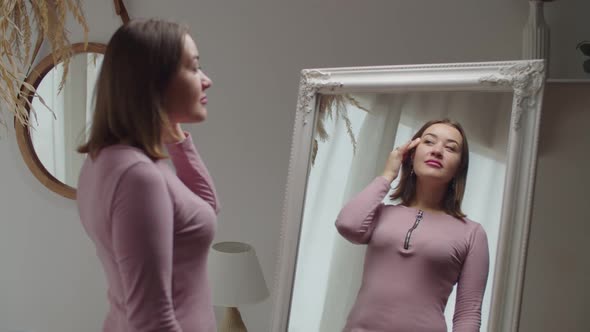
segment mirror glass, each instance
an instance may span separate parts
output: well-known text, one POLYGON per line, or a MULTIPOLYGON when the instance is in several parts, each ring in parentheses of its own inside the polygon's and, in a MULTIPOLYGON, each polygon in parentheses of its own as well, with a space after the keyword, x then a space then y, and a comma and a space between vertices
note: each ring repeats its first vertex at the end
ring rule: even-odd
MULTIPOLYGON (((322 95, 316 122, 312 152, 312 163, 308 175, 303 216, 300 233, 288 325, 288 332, 303 332, 314 331, 331 332, 342 331, 361 286, 366 245, 352 244, 340 235, 335 226, 336 217, 344 205, 382 172, 391 149, 408 141, 424 123, 430 120, 448 118, 461 124, 465 131, 469 146, 469 167, 462 209, 468 218, 481 224, 486 232, 489 244, 490 264, 487 285, 483 302, 481 331, 487 331, 487 319, 490 308, 496 251, 498 241, 506 167, 508 137, 513 99, 513 92, 454 91, 410 92, 322 95)), ((444 314, 448 330, 452 331, 452 318, 455 307, 455 289, 448 298, 444 314)), ((400 204, 390 200, 389 195, 382 201, 386 204, 400 204)), ((394 180, 392 188, 398 183, 394 180)))
POLYGON ((73 188, 77 187, 78 173, 85 156, 76 152, 77 146, 86 140, 86 129, 90 127, 93 107, 92 103, 95 85, 103 58, 103 54, 91 52, 77 53, 71 58, 65 83, 61 91, 59 87, 64 69, 61 64, 52 68, 42 79, 37 88, 37 92, 48 107, 44 105, 38 96, 33 98, 32 104, 35 111, 31 122, 30 137, 36 155, 43 165, 45 169, 61 182, 73 188))

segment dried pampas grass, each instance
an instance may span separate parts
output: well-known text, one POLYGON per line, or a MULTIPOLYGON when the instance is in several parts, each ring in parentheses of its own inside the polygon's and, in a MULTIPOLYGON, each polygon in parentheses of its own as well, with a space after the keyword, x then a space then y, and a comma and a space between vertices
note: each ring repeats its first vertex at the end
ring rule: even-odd
MULTIPOLYGON (((66 27, 67 15, 71 14, 79 25, 83 27, 85 44, 88 40, 88 27, 82 7, 81 0, 2 0, 0 6, 0 33, 3 37, 0 41, 0 100, 1 113, 7 111, 22 125, 28 126, 30 117, 27 109, 31 108, 28 96, 32 95, 37 96, 35 89, 31 84, 25 82, 42 42, 46 39, 49 43, 54 64, 63 63, 64 70, 60 86, 61 90, 67 76, 70 58, 72 54, 71 45, 66 27), (34 35, 36 39, 33 45, 34 35)), ((6 121, 0 115, 0 124, 6 127, 6 121)))

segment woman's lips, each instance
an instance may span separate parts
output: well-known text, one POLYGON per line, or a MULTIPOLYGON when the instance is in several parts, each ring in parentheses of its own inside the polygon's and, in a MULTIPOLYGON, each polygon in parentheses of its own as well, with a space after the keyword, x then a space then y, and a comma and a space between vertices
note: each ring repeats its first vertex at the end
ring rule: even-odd
POLYGON ((206 105, 208 102, 208 100, 206 96, 204 98, 203 96, 200 100, 201 104, 206 105))
POLYGON ((427 160, 425 163, 430 166, 432 167, 441 168, 443 167, 441 163, 435 160, 427 160))

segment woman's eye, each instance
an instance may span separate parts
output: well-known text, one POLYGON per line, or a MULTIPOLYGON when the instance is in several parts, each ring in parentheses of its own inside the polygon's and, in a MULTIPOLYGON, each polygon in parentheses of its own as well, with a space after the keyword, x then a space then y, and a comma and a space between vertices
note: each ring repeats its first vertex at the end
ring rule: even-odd
POLYGON ((452 146, 448 146, 447 149, 448 151, 455 152, 457 150, 456 147, 452 146))

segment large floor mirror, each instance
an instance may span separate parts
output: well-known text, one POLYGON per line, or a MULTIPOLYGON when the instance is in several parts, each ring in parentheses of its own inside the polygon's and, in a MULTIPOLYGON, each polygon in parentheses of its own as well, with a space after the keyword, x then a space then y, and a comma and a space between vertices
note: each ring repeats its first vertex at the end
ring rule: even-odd
MULTIPOLYGON (((293 140, 282 230, 281 247, 275 285, 276 306, 273 315, 272 332, 341 332, 361 287, 367 246, 353 244, 343 238, 336 229, 335 222, 343 206, 380 174, 392 149, 408 141, 424 123, 430 120, 448 118, 461 124, 469 141, 469 168, 462 207, 468 218, 481 224, 487 235, 489 246, 489 270, 481 312, 481 331, 517 331, 531 204, 544 76, 543 60, 526 61, 350 68, 336 68, 303 70, 293 140)), ((454 286, 444 309, 446 329, 452 330, 456 291, 454 286)), ((383 204, 390 205, 400 204, 385 197, 383 204)), ((395 189, 397 178, 390 186, 395 189)))

